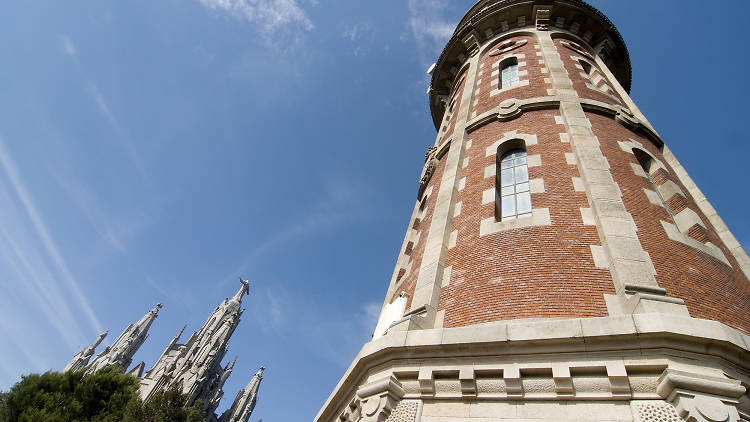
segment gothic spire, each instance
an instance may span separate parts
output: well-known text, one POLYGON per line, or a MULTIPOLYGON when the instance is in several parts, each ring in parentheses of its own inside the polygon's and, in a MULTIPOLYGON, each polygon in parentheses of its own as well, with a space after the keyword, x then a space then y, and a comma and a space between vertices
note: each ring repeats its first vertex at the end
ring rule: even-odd
POLYGON ((73 358, 66 366, 63 370, 63 372, 80 370, 84 368, 88 365, 90 358, 94 355, 96 347, 100 344, 107 335, 109 331, 105 331, 99 335, 97 339, 90 345, 82 350, 77 354, 73 358))
POLYGON ((158 315, 158 311, 162 308, 162 304, 158 303, 155 307, 144 315, 137 323, 129 325, 111 346, 108 347, 98 355, 87 369, 87 374, 93 373, 107 365, 112 365, 120 368, 123 372, 127 370, 132 361, 133 356, 144 342, 148 336, 148 331, 151 325, 158 315))
POLYGON ((258 392, 264 369, 262 365, 244 389, 240 390, 235 400, 230 408, 222 414, 218 422, 247 422, 249 419, 257 401, 258 392))

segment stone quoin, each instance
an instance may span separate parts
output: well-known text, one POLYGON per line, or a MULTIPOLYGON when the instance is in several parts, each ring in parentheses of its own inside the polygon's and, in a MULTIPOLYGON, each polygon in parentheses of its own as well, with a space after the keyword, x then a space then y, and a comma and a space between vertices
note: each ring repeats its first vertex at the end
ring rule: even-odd
POLYGON ((414 184, 418 194, 372 341, 365 344, 314 420, 319 422, 598 421, 750 421, 750 258, 629 95, 632 74, 625 41, 606 16, 581 0, 482 0, 465 14, 436 63, 430 69, 429 107, 438 134, 426 154, 422 174, 414 184))

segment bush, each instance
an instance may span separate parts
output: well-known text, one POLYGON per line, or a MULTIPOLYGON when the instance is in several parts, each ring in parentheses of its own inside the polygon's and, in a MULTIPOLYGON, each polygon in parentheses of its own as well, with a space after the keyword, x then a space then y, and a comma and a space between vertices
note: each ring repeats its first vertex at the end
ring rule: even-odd
POLYGON ((199 422, 205 419, 205 413, 199 403, 190 407, 184 407, 187 398, 174 388, 166 392, 155 394, 152 400, 147 403, 142 402, 137 394, 138 378, 122 373, 112 367, 106 367, 88 376, 84 376, 82 371, 60 373, 50 372, 25 376, 6 393, 0 393, 0 422, 78 422, 89 421, 94 422, 137 421, 160 422, 199 422))

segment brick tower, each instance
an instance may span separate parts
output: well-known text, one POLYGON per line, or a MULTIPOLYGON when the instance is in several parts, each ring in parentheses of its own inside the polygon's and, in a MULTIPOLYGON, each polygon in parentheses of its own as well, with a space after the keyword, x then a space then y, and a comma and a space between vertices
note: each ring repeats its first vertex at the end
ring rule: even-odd
POLYGON ((750 421, 750 259, 696 185, 628 95, 631 82, 629 55, 621 35, 604 15, 581 0, 481 0, 464 16, 435 65, 431 66, 430 108, 437 131, 435 143, 427 151, 417 198, 372 342, 366 343, 317 416, 319 422, 393 421, 425 422, 470 421, 750 421))

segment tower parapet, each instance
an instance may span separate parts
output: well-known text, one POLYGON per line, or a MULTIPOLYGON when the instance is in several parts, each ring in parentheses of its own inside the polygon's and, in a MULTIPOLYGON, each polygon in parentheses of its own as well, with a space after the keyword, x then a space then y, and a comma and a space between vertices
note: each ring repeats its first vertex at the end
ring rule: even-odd
POLYGON ((366 343, 317 416, 316 421, 426 421, 461 420, 650 421, 654 420, 731 421, 750 420, 750 312, 750 259, 713 208, 629 96, 631 77, 629 54, 618 31, 603 14, 580 0, 481 0, 464 16, 431 72, 430 108, 438 133, 429 148, 417 189, 417 198, 372 341, 366 343))

